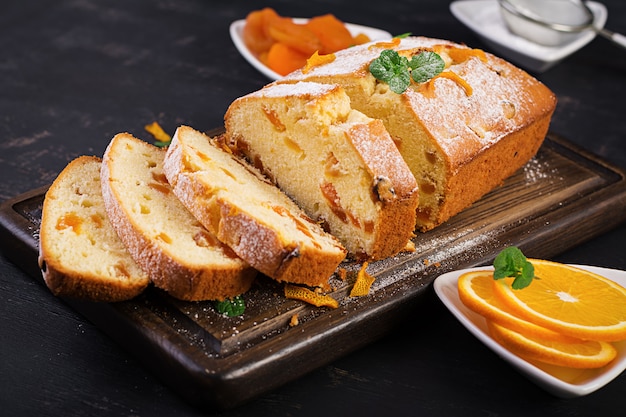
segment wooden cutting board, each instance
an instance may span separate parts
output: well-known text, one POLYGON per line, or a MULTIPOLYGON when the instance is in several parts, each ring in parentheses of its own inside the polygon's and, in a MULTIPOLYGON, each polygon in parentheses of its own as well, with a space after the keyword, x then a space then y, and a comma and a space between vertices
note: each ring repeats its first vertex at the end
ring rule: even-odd
MULTIPOLYGON (((394 322, 413 311, 436 277, 447 271, 491 263, 496 254, 505 246, 516 245, 529 257, 549 258, 610 229, 626 220, 626 183, 623 171, 584 151, 564 139, 552 134, 547 137, 536 157, 499 187, 442 226, 414 237, 415 251, 370 264, 368 271, 377 278, 368 297, 351 298, 347 295, 355 279, 352 273, 345 282, 333 277, 330 282, 336 289, 332 295, 339 300, 339 309, 316 308, 298 301, 285 299, 281 285, 262 277, 245 296, 246 310, 242 317, 228 318, 216 313, 211 302, 181 302, 152 287, 134 300, 115 304, 93 303, 63 300, 85 316, 136 356, 167 385, 194 404, 214 408, 230 408, 281 385, 377 339, 391 329, 394 322), (288 325, 295 314, 298 318, 298 326, 288 325)), ((38 232, 45 187, 4 202, 0 208, 1 249, 7 257, 43 284, 37 264, 38 232)), ((362 265, 348 262, 343 265, 349 272, 356 272, 362 265)))

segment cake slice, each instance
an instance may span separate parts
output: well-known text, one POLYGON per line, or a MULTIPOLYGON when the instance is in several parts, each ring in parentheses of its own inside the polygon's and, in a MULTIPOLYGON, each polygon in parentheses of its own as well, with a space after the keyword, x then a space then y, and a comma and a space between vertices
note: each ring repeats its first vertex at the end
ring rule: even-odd
POLYGON ((135 262, 109 222, 105 210, 100 184, 101 159, 91 156, 81 156, 70 162, 57 177, 46 193, 42 208, 39 247, 39 264, 45 282, 54 295, 100 302, 115 302, 130 299, 140 294, 150 283, 149 277, 135 262))
POLYGON ((198 222, 173 193, 163 171, 164 150, 140 140, 127 133, 116 134, 104 153, 100 178, 106 211, 113 226, 135 260, 149 275, 154 284, 176 298, 189 301, 210 300, 223 300, 245 293, 252 284, 256 271, 234 253, 198 222))
POLYGON ((187 126, 180 126, 175 133, 165 156, 164 172, 178 198, 201 223, 243 259, 262 273, 276 280, 313 286, 326 286, 330 277, 346 255, 346 251, 336 239, 311 220, 296 204, 245 161, 236 157, 215 138, 211 138, 187 126))
POLYGON ((355 46, 336 53, 333 61, 297 71, 275 82, 292 84, 308 81, 342 86, 350 97, 352 107, 373 118, 382 120, 418 182, 420 197, 417 215, 417 227, 423 231, 430 230, 470 205, 524 165, 537 151, 545 138, 556 103, 556 96, 547 87, 524 71, 491 54, 446 40, 421 37, 407 37, 355 46), (412 83, 405 92, 399 94, 392 91, 387 83, 378 80, 369 72, 370 65, 385 49, 392 49, 408 59, 424 51, 437 52, 445 62, 445 68, 440 75, 424 83, 412 83))
POLYGON ((310 217, 322 223, 356 258, 380 259, 395 255, 405 248, 415 229, 418 192, 416 180, 381 121, 373 119, 351 108, 350 98, 339 85, 306 82, 291 84, 274 84, 235 100, 225 114, 226 140, 234 152, 242 154, 298 203, 310 217))

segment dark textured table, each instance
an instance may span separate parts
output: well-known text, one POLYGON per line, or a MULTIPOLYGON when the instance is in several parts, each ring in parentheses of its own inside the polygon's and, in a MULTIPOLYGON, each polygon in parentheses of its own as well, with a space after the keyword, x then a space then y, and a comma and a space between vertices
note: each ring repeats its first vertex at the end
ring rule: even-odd
MULTIPOLYGON (((150 141, 142 126, 156 120, 168 131, 183 123, 204 131, 220 126, 228 104, 235 98, 263 86, 268 81, 239 56, 228 36, 229 22, 244 17, 248 11, 270 5, 284 15, 307 16, 332 12, 345 21, 379 27, 388 31, 445 38, 485 48, 481 41, 450 14, 448 1, 398 1, 364 9, 362 2, 214 2, 197 0, 71 1, 6 1, 0 2, 0 197, 2 201, 51 182, 68 161, 81 154, 101 154, 114 133, 127 131, 150 141)), ((608 386, 585 397, 567 400, 555 398, 524 378, 473 337, 448 313, 432 291, 385 337, 235 409, 213 413, 190 406, 167 388, 131 355, 6 258, 0 256, 0 414, 8 416, 58 415, 72 416, 303 415, 492 415, 623 416, 626 375, 621 375, 608 386)), ((626 51, 600 37, 552 69, 536 76, 558 94, 559 104, 550 130, 617 166, 626 169, 626 123, 623 112, 623 98, 626 94, 626 51)), ((622 225, 552 258, 559 261, 626 269, 626 225, 622 225)), ((626 33, 626 2, 607 0, 608 27, 626 33)))

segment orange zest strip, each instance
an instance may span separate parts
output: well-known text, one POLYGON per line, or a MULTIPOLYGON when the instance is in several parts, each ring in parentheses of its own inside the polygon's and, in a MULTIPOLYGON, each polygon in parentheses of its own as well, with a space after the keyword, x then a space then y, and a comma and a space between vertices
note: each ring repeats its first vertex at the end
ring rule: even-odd
POLYGON ((461 63, 473 57, 477 57, 479 59, 483 62, 487 62, 487 57, 484 51, 480 49, 461 48, 455 47, 451 47, 448 45, 436 45, 433 47, 433 51, 441 55, 443 53, 447 54, 450 58, 455 64, 461 63))
POLYGON ((307 288, 291 284, 286 284, 284 288, 284 293, 286 298, 295 299, 309 303, 317 307, 323 306, 333 308, 338 308, 338 301, 330 296, 317 293, 307 288))
POLYGON ((467 96, 471 96, 473 92, 472 87, 463 79, 459 75, 452 71, 444 71, 433 78, 429 81, 432 81, 437 78, 440 77, 446 78, 455 81, 459 86, 463 88, 467 96))
POLYGON ((159 124, 160 123, 156 122, 156 121, 144 126, 144 129, 150 133, 157 141, 163 142, 167 142, 171 141, 171 136, 165 132, 159 124))
POLYGON ((396 47, 400 45, 401 39, 397 37, 395 37, 388 41, 378 42, 373 44, 368 47, 368 49, 377 48, 386 48, 384 49, 392 48, 396 47))
POLYGON ((454 48, 450 48, 447 52, 451 59, 456 63, 464 62, 471 57, 475 57, 479 58, 482 62, 486 62, 487 58, 484 51, 480 49, 474 49, 454 48))
POLYGON ((305 74, 309 72, 312 69, 318 66, 325 65, 325 64, 333 62, 336 58, 334 53, 327 54, 323 55, 319 55, 317 50, 311 57, 307 59, 306 63, 302 70, 302 73, 305 74))
POLYGON ((371 39, 366 34, 360 33, 353 37, 353 43, 356 45, 360 45, 371 41, 371 39))
POLYGON ((375 280, 374 277, 367 273, 366 269, 368 265, 368 262, 364 262, 362 266, 357 275, 356 281, 350 293, 349 297, 355 297, 364 296, 368 295, 370 290, 371 286, 375 280))

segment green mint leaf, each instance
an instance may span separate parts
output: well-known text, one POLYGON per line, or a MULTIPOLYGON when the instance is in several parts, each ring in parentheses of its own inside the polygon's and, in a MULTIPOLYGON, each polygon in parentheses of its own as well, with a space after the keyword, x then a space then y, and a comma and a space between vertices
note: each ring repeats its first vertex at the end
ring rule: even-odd
POLYGON ((158 140, 154 142, 154 145, 161 148, 167 147, 171 144, 171 140, 169 141, 158 141, 158 140))
POLYGON ((409 63, 411 70, 411 75, 413 80, 418 83, 422 83, 427 81, 441 73, 445 67, 445 62, 438 53, 428 51, 424 51, 412 57, 411 61, 409 63))
POLYGON ((377 79, 388 84, 391 90, 398 94, 404 93, 411 83, 411 79, 418 83, 426 82, 437 75, 442 72, 445 67, 445 63, 441 57, 435 52, 425 51, 413 56, 410 61, 405 57, 398 54, 395 50, 388 49, 382 51, 378 58, 374 59, 371 63, 369 68, 372 75, 377 79))
POLYGON ((530 284, 534 277, 534 267, 531 262, 526 261, 523 266, 520 274, 515 277, 512 284, 512 288, 517 290, 518 289, 522 289, 526 287, 530 284))
POLYGON ((407 32, 402 34, 396 35, 395 34, 394 38, 399 38, 401 39, 406 38, 412 35, 412 33, 411 32, 407 32))
POLYGON ((406 57, 400 56, 395 50, 383 50, 378 58, 373 60, 370 65, 370 71, 375 78, 388 84, 393 92, 400 94, 404 92, 408 87, 410 83, 410 75, 408 71, 408 61, 406 57))
POLYGON ((242 296, 237 296, 233 298, 215 302, 215 307, 218 313, 227 315, 228 317, 232 317, 239 316, 243 314, 245 310, 245 302, 242 296))
POLYGON ((521 289, 527 287, 531 283, 534 278, 534 266, 527 259, 519 248, 512 246, 504 249, 497 255, 494 261, 494 279, 501 279, 507 277, 513 277, 514 279, 512 285, 512 289, 521 289))

